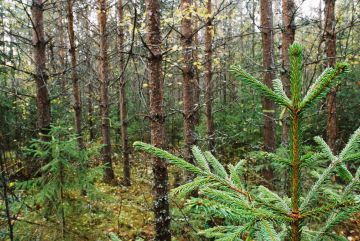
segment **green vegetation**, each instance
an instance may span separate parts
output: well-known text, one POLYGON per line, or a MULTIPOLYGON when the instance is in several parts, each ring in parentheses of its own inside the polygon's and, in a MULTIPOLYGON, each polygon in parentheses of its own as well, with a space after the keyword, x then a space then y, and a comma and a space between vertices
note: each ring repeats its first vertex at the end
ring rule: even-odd
POLYGON ((334 155, 330 148, 321 137, 316 137, 315 141, 319 147, 319 151, 310 155, 302 152, 302 116, 306 110, 329 91, 341 78, 348 71, 349 67, 346 63, 338 63, 335 68, 328 68, 318 78, 309 89, 305 96, 301 98, 302 47, 298 44, 294 44, 290 47, 291 71, 291 101, 285 93, 281 81, 273 80, 274 91, 263 84, 238 66, 231 67, 231 71, 236 78, 244 82, 275 102, 285 107, 290 112, 291 122, 291 145, 288 151, 290 159, 279 157, 274 154, 269 154, 271 161, 284 165, 291 172, 290 183, 290 197, 281 196, 264 186, 248 186, 244 180, 244 160, 239 161, 236 165, 229 164, 227 168, 223 165, 209 152, 202 153, 195 145, 192 150, 196 161, 196 166, 163 150, 141 142, 135 142, 134 146, 138 149, 167 160, 168 162, 196 175, 195 179, 188 183, 180 186, 173 190, 173 194, 181 198, 198 191, 199 197, 192 198, 185 204, 199 209, 211 216, 224 219, 223 223, 228 225, 215 226, 201 231, 204 236, 221 241, 238 240, 241 236, 249 240, 283 240, 287 237, 297 240, 320 240, 324 237, 341 239, 331 230, 335 225, 351 217, 360 210, 359 197, 354 193, 354 189, 359 183, 360 168, 358 168, 354 176, 350 173, 345 164, 359 158, 360 128, 355 131, 339 155, 334 155), (324 157, 329 165, 320 173, 315 174, 319 177, 309 190, 302 190, 301 186, 302 180, 306 179, 303 170, 309 164, 314 168, 319 167, 312 163, 324 164, 318 161, 324 157), (346 183, 340 190, 325 184, 334 172, 338 173, 346 183))

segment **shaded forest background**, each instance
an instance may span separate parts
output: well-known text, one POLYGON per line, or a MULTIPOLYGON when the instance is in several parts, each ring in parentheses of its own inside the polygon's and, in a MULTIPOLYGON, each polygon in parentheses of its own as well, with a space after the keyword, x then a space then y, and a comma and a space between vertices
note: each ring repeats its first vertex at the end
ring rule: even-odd
MULTIPOLYGON (((309 4, 310 0, 242 1, 232 0, 182 1, 70 0, 0 0, 0 141, 2 188, 0 235, 5 240, 118 240, 152 240, 170 240, 170 232, 175 240, 198 240, 198 230, 221 222, 205 215, 185 210, 183 201, 167 197, 169 189, 186 182, 191 176, 156 159, 133 150, 132 142, 140 140, 168 150, 193 162, 191 151, 193 145, 209 150, 225 163, 233 163, 240 159, 247 159, 247 183, 267 185, 286 194, 289 187, 281 183, 289 178, 287 171, 267 162, 263 151, 284 153, 289 144, 289 126, 288 113, 229 75, 230 65, 238 64, 269 86, 274 78, 282 79, 286 94, 290 94, 288 47, 295 41, 304 45, 303 90, 304 94, 325 68, 343 60, 350 64, 352 70, 325 99, 312 107, 312 112, 304 117, 303 130, 303 148, 310 151, 314 150, 313 136, 322 135, 335 153, 343 148, 348 138, 360 124, 360 72, 359 68, 360 2, 355 0, 319 1, 309 4)), ((354 237, 360 233, 358 215, 335 230, 354 237)), ((349 170, 356 172, 356 164, 351 164, 349 170)))

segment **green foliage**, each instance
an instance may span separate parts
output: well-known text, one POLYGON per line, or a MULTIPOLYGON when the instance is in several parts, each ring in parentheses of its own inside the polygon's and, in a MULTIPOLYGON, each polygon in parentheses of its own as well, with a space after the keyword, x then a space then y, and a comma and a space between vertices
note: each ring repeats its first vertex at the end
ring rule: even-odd
MULTIPOLYGON (((302 174, 301 169, 307 167, 311 167, 317 179, 307 193, 299 191, 301 204, 299 214, 294 213, 294 201, 263 186, 244 185, 245 181, 241 174, 241 170, 245 161, 241 160, 234 166, 230 164, 226 167, 222 164, 209 152, 202 153, 197 147, 193 147, 193 154, 196 161, 194 165, 165 151, 141 142, 134 142, 134 148, 164 159, 175 165, 196 175, 194 180, 175 189, 174 194, 183 197, 197 189, 200 196, 191 198, 186 204, 193 212, 201 212, 213 217, 222 218, 227 225, 212 227, 204 230, 199 234, 219 240, 234 240, 254 238, 258 240, 283 240, 289 233, 290 227, 294 220, 301 220, 302 238, 306 240, 318 226, 313 224, 311 220, 315 219, 324 221, 325 225, 318 230, 318 235, 315 239, 320 240, 324 237, 335 237, 331 230, 335 225, 345 220, 359 210, 360 200, 354 193, 354 187, 359 185, 359 168, 354 178, 345 165, 345 160, 356 160, 359 149, 360 128, 355 132, 339 155, 334 155, 329 147, 322 138, 316 136, 315 140, 320 148, 320 152, 306 154, 302 156, 293 151, 302 146, 301 121, 297 120, 293 120, 298 136, 293 134, 292 138, 300 138, 298 144, 292 144, 290 152, 295 153, 290 160, 276 154, 264 154, 272 161, 293 170, 294 166, 299 165, 300 179, 302 174), (339 194, 337 190, 325 189, 327 181, 336 170, 348 183, 339 194), (324 159, 331 162, 320 174, 313 169, 324 163, 324 159), (326 195, 326 202, 319 198, 322 193, 326 195)), ((291 61, 291 79, 292 101, 287 97, 279 80, 274 80, 274 91, 260 82, 238 66, 233 66, 230 70, 235 77, 275 102, 287 108, 293 116, 297 116, 301 120, 303 116, 299 114, 304 111, 316 101, 326 94, 329 89, 350 68, 344 63, 337 64, 335 68, 326 69, 310 88, 304 98, 301 101, 302 61, 302 47, 298 44, 293 44, 290 49, 291 61)), ((300 198, 295 195, 291 198, 300 198)), ((295 183, 301 181, 295 179, 295 183)))
POLYGON ((63 234, 67 232, 70 227, 64 226, 66 222, 66 217, 71 213, 77 213, 81 216, 81 212, 86 206, 86 202, 87 198, 94 198, 98 197, 98 192, 96 191, 95 182, 102 173, 102 167, 90 168, 89 157, 93 158, 98 155, 98 147, 90 148, 83 150, 79 150, 75 134, 71 134, 68 130, 60 127, 52 126, 49 135, 50 141, 34 140, 29 148, 25 150, 33 159, 33 162, 47 161, 39 170, 36 177, 30 180, 23 182, 18 182, 16 185, 19 192, 24 191, 32 195, 28 195, 25 201, 30 206, 40 206, 44 217, 48 218, 54 216, 58 222, 62 224, 60 228, 63 234), (75 198, 75 196, 83 196, 84 200, 75 198))
MULTIPOLYGON (((277 103, 281 105, 285 106, 289 108, 291 107, 291 104, 285 94, 285 97, 281 94, 275 92, 265 85, 260 81, 256 79, 244 70, 239 66, 232 66, 230 70, 231 73, 239 80, 252 87, 260 93, 265 96, 277 103)), ((277 81, 275 81, 275 85, 278 92, 279 91, 278 86, 279 85, 277 81)))

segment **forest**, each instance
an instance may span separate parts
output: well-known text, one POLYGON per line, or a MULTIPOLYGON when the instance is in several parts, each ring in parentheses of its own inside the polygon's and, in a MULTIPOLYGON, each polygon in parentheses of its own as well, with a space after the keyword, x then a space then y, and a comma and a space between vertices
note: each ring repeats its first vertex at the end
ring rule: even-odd
POLYGON ((13 241, 238 241, 360 241, 360 42, 360 0, 0 0, 0 240, 13 241))

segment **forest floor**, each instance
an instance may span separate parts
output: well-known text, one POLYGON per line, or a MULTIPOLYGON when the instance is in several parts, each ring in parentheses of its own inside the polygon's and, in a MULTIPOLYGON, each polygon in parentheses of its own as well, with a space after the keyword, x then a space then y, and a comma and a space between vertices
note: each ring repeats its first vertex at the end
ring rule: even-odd
MULTIPOLYGON (((133 163, 132 184, 130 187, 118 186, 111 187, 106 185, 101 184, 102 190, 109 195, 113 196, 116 201, 107 207, 114 212, 107 219, 106 229, 102 231, 106 233, 112 232, 115 233, 124 241, 132 241, 151 240, 154 234, 153 225, 152 201, 151 190, 152 186, 151 179, 151 163, 149 159, 137 157, 137 163, 133 163)), ((350 241, 360 241, 360 213, 338 228, 336 232, 343 234, 350 241)), ((122 177, 122 167, 118 165, 115 167, 117 177, 122 177)), ((183 237, 177 236, 173 240, 186 241, 184 240, 190 241, 190 237, 183 237)), ((171 186, 173 179, 174 170, 170 168, 170 172, 169 177, 171 186)), ((187 224, 182 227, 188 230, 187 224)))
MULTIPOLYGON (((106 221, 97 227, 102 230, 103 234, 106 235, 111 232, 117 234, 120 239, 124 241, 131 241, 152 240, 154 232, 153 227, 152 199, 151 190, 152 186, 151 179, 151 164, 150 159, 137 157, 137 163, 133 163, 132 174, 132 184, 130 187, 120 186, 110 186, 102 184, 99 184, 102 191, 114 198, 114 201, 105 205, 107 209, 111 211, 112 215, 106 217, 106 221)), ((349 241, 360 241, 360 213, 338 228, 336 232, 343 234, 349 241)), ((115 169, 117 177, 122 177, 122 166, 118 164, 115 169)), ((184 241, 188 241, 192 240, 189 236, 185 237, 178 236, 173 238, 175 240, 184 241)), ((173 179, 174 169, 170 168, 169 181, 171 186, 173 179)), ((182 228, 189 229, 188 225, 183 224, 182 228)), ((177 230, 179 232, 184 233, 184 232, 177 230)))
MULTIPOLYGON (((132 164, 132 185, 129 187, 118 185, 111 186, 100 182, 97 184, 100 194, 103 198, 88 203, 88 211, 80 217, 75 213, 69 213, 67 221, 67 226, 72 237, 71 240, 83 240, 96 241, 111 240, 109 234, 113 233, 123 241, 143 241, 152 240, 154 232, 153 227, 152 199, 151 160, 145 157, 134 156, 132 160, 136 160, 132 164)), ((43 220, 35 225, 24 226, 22 230, 17 230, 21 233, 28 234, 30 228, 32 233, 37 233, 41 240, 52 240, 59 234, 58 225, 54 222, 52 226, 53 233, 50 232, 49 220, 43 220)), ((181 241, 191 241, 190 232, 194 233, 185 217, 178 217, 173 219, 172 225, 174 230, 176 231, 174 240, 181 241)), ((351 219, 348 223, 340 227, 337 231, 343 234, 351 241, 360 241, 360 214, 351 219)), ((122 171, 122 165, 116 160, 115 171, 119 183, 121 183, 122 171)), ((170 185, 173 181, 174 169, 170 168, 170 185)), ((34 216, 34 220, 39 220, 34 216)), ((174 206, 174 201, 171 205, 174 206)), ((78 196, 75 198, 82 198, 78 196)))
MULTIPOLYGON (((115 199, 107 208, 112 211, 112 216, 107 217, 108 225, 105 231, 107 233, 112 232, 118 235, 123 240, 150 240, 153 235, 153 216, 152 209, 151 178, 150 180, 151 173, 149 172, 150 168, 146 163, 140 163, 133 165, 132 178, 132 185, 128 187, 120 185, 118 186, 111 186, 100 184, 101 190, 115 199)), ((122 167, 116 166, 115 170, 117 177, 122 177, 122 167)))

